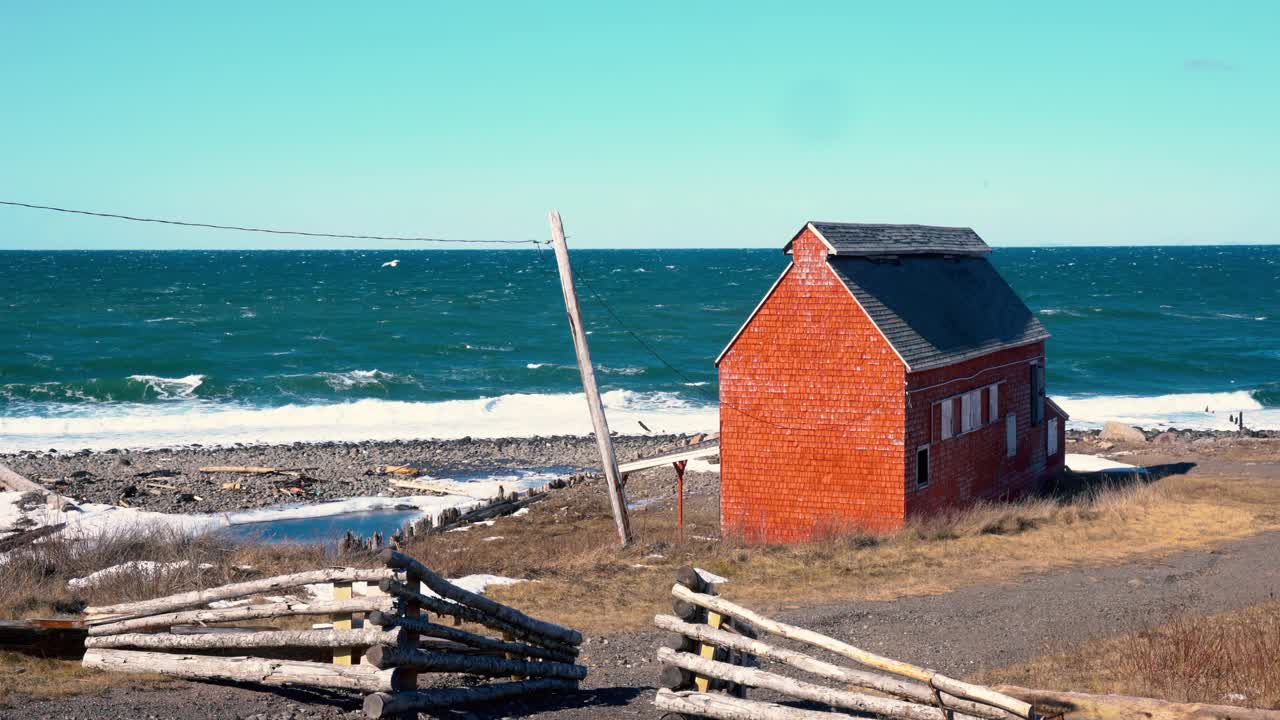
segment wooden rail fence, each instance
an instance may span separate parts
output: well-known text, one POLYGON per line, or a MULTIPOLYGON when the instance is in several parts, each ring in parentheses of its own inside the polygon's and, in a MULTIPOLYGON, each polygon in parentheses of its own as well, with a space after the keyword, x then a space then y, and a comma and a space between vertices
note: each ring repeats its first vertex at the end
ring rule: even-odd
POLYGON ((142 601, 86 609, 88 631, 83 666, 111 671, 156 673, 192 679, 249 682, 267 685, 300 685, 367 692, 363 711, 370 718, 399 716, 446 705, 497 701, 534 693, 575 690, 588 670, 576 661, 582 637, 577 631, 533 618, 515 609, 452 584, 410 556, 387 549, 382 569, 329 568, 234 584, 142 601), (334 583, 333 600, 317 601, 283 600, 209 608, 211 602, 241 600, 318 583, 334 583), (431 672, 475 675, 506 680, 465 688, 418 689, 418 674, 431 672), (227 627, 227 623, 317 616, 331 618, 333 627, 316 629, 227 627), (229 656, 228 650, 251 650, 255 656, 229 656), (454 624, 437 624, 432 616, 448 616, 454 624), (327 660, 313 659, 322 652, 327 660))

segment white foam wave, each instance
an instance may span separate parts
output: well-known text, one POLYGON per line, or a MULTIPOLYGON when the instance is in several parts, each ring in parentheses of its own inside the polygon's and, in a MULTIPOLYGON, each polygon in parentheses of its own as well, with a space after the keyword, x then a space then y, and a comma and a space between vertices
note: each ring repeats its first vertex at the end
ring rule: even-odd
POLYGON ((190 399, 197 388, 206 380, 204 375, 193 374, 178 378, 167 378, 151 375, 132 375, 126 378, 128 381, 144 383, 151 390, 157 393, 157 398, 163 400, 177 400, 190 399))
POLYGON ((360 387, 375 385, 380 385, 385 381, 397 380, 399 376, 376 369, 370 370, 361 370, 357 369, 345 372, 322 372, 317 374, 332 388, 339 391, 360 387))
POLYGON ((1071 417, 1070 426, 1078 428, 1095 428, 1110 420, 1150 428, 1216 429, 1229 430, 1235 428, 1229 417, 1244 412, 1246 426, 1252 429, 1280 429, 1280 408, 1266 408, 1246 391, 1221 393, 1190 393, 1153 396, 1062 396, 1053 398, 1071 417))
MULTIPOLYGON (((76 406, 74 411, 54 417, 0 417, 0 452, 53 448, 59 450, 164 447, 188 444, 278 443, 322 441, 390 440, 424 438, 452 439, 467 436, 482 438, 590 434, 591 425, 582 394, 512 394, 489 398, 435 402, 409 402, 372 399, 325 405, 291 405, 274 408, 256 408, 208 403, 158 404, 129 403, 76 406)), ((641 421, 655 432, 689 433, 711 431, 719 425, 715 406, 694 405, 672 393, 640 393, 615 389, 603 395, 611 429, 624 434, 641 434, 641 421)))
POLYGON ((537 369, 546 367, 551 363, 527 363, 526 366, 527 369, 537 369))

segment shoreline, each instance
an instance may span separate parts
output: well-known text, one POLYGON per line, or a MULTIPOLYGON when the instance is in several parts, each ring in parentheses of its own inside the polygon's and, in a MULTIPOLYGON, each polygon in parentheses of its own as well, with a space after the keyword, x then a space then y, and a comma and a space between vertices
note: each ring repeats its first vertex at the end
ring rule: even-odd
MULTIPOLYGON (((423 497, 423 490, 393 486, 392 479, 422 477, 501 485, 507 492, 551 481, 555 476, 593 469, 600 464, 592 436, 561 436, 521 438, 299 443, 208 447, 199 445, 157 449, 60 452, 25 452, 0 454, 0 462, 35 483, 78 502, 114 505, 152 512, 192 514, 236 513, 293 504, 311 505, 367 497, 423 497), (300 475, 200 472, 201 466, 250 466, 300 470, 300 475), (384 466, 409 466, 418 472, 404 475, 381 472, 384 466)), ((657 435, 653 436, 618 436, 613 439, 620 463, 687 444, 689 435, 657 435)))

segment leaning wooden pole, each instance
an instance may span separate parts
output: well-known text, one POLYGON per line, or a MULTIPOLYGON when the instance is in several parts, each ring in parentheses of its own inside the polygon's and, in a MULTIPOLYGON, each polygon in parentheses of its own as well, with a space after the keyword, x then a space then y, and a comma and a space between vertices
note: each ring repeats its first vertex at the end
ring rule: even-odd
POLYGON ((553 210, 548 214, 552 239, 570 327, 580 372, 606 480, 612 509, 621 543, 624 547, 631 542, 632 537, 615 454, 594 372, 584 329, 581 320, 578 302, 562 223, 559 213, 553 210))

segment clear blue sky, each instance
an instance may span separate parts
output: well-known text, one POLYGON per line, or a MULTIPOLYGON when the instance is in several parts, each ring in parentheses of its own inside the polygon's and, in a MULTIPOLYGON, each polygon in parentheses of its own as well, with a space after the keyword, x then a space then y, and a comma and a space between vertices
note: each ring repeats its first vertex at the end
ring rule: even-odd
MULTIPOLYGON (((1049 9, 1028 3, 559 3, 19 3, 0 3, 0 199, 206 221, 360 233, 505 238, 546 237, 545 211, 561 210, 574 247, 779 246, 807 219, 971 225, 995 245, 1280 242, 1280 2, 1075 2, 1049 9)), ((354 243, 284 240, 69 217, 0 207, 0 248, 349 247, 354 243)))

